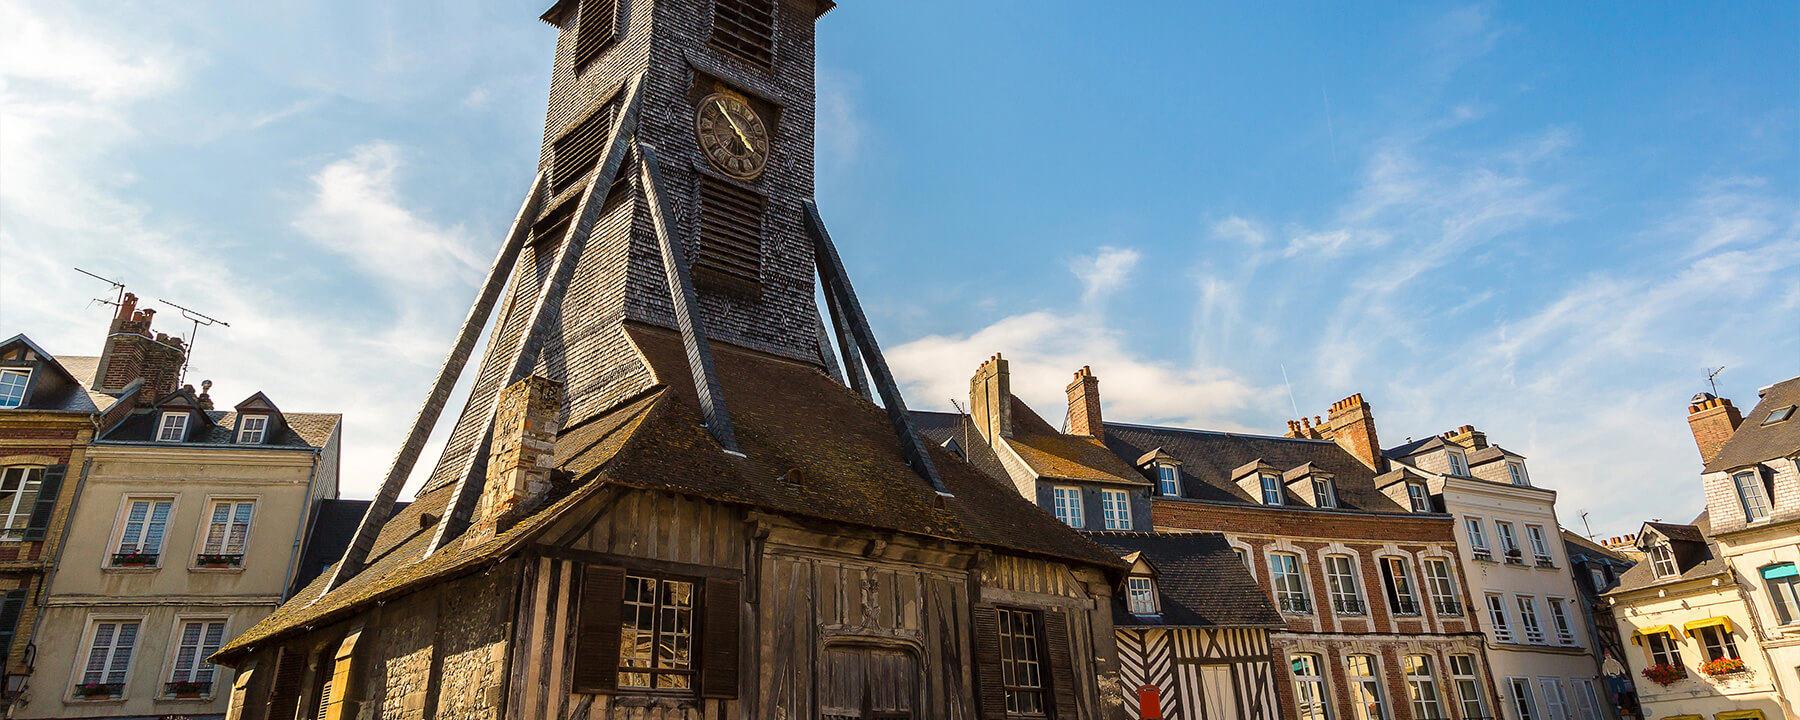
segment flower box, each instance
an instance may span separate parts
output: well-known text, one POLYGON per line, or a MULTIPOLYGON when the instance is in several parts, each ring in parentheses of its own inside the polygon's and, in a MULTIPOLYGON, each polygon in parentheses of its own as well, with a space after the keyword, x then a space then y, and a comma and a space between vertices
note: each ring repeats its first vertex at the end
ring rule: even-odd
POLYGON ((107 698, 116 697, 122 694, 123 683, 83 683, 76 686, 76 696, 85 699, 107 698))
POLYGON ((1688 676, 1684 667, 1664 663, 1650 666, 1640 672, 1644 677, 1663 686, 1668 686, 1688 676))
POLYGON ((156 565, 160 555, 153 553, 147 553, 139 551, 114 553, 111 558, 111 565, 117 567, 146 567, 156 565))
POLYGON ((165 684, 164 690, 166 695, 178 698, 201 698, 211 691, 211 682, 185 681, 173 681, 165 684))
POLYGON ((1721 658, 1699 665, 1699 671, 1703 674, 1715 678, 1747 671, 1745 663, 1739 658, 1721 658))
POLYGON ((196 565, 205 568, 232 568, 241 567, 243 559, 243 554, 201 553, 196 556, 196 565))

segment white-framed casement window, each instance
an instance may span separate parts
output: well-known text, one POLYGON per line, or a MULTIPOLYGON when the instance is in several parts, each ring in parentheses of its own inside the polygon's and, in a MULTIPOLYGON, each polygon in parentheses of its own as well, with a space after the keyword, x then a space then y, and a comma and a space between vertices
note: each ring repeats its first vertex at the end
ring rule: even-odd
POLYGON ((1130 530, 1132 527, 1129 496, 1127 492, 1122 490, 1102 489, 1100 493, 1102 502, 1104 528, 1108 530, 1130 530))
POLYGON ((1482 691, 1482 681, 1478 671, 1476 659, 1474 655, 1450 655, 1449 660, 1449 668, 1457 695, 1457 700, 1463 711, 1462 715, 1464 719, 1484 718, 1488 716, 1482 691))
POLYGON ((1432 505, 1430 496, 1427 488, 1424 484, 1415 482, 1407 482, 1406 487, 1411 510, 1416 513, 1427 513, 1432 512, 1432 505))
POLYGON ((29 385, 30 370, 24 369, 7 368, 0 370, 0 409, 18 408, 22 405, 29 385))
POLYGON ((1682 667, 1682 660, 1678 644, 1672 636, 1664 631, 1642 635, 1644 646, 1652 664, 1670 665, 1676 667, 1682 667))
POLYGON ((1523 463, 1516 461, 1508 461, 1507 466, 1510 480, 1513 485, 1520 486, 1531 486, 1523 463))
POLYGON ((1351 699, 1352 720, 1385 720, 1386 716, 1383 699, 1382 686, 1377 661, 1373 655, 1361 654, 1352 654, 1345 658, 1345 675, 1351 699))
POLYGON ((1177 467, 1170 464, 1163 463, 1155 465, 1159 486, 1159 491, 1164 497, 1180 497, 1179 480, 1179 471, 1177 467))
POLYGON ((1131 614, 1143 616, 1155 615, 1159 612, 1155 587, 1154 579, 1148 576, 1135 575, 1128 578, 1127 585, 1127 599, 1128 609, 1131 614))
POLYGON ((1058 520, 1073 528, 1080 528, 1084 526, 1081 488, 1069 486, 1054 486, 1052 490, 1053 502, 1053 511, 1058 520))
POLYGON ((1465 517, 1465 527, 1471 549, 1475 556, 1487 560, 1491 555, 1484 529, 1483 519, 1478 517, 1465 517))
POLYGON ((199 566, 217 566, 240 567, 246 554, 247 540, 255 512, 256 501, 252 499, 213 499, 210 505, 205 532, 195 564, 199 566))
POLYGON ((1405 655, 1402 660, 1409 698, 1414 718, 1418 720, 1430 720, 1448 717, 1444 713, 1431 656, 1422 654, 1405 655))
POLYGON ((1343 555, 1325 555, 1323 561, 1328 589, 1334 612, 1339 615, 1350 615, 1357 616, 1367 614, 1359 589, 1354 558, 1343 555))
POLYGON ((1679 570, 1671 549, 1667 543, 1658 542, 1651 545, 1648 552, 1652 562, 1653 573, 1659 578, 1672 577, 1679 574, 1679 570))
POLYGON ((1579 720, 1602 720, 1601 705, 1594 681, 1590 679, 1572 679, 1570 691, 1575 698, 1579 720))
POLYGON ((260 444, 264 442, 267 430, 269 418, 267 415, 244 415, 239 417, 237 425, 238 432, 236 442, 240 444, 260 444))
POLYGON ((1561 679, 1550 677, 1539 677, 1539 683, 1543 700, 1546 720, 1570 720, 1568 713, 1568 705, 1561 679))
POLYGON ((1450 472, 1448 474, 1460 477, 1467 477, 1469 473, 1466 457, 1462 451, 1453 449, 1446 451, 1450 472))
POLYGON ((1331 478, 1313 478, 1312 483, 1316 506, 1320 508, 1337 509, 1339 505, 1335 488, 1335 481, 1331 478))
POLYGON ((1449 561, 1443 558, 1424 558, 1422 563, 1426 587, 1435 611, 1440 616, 1462 616, 1462 608, 1449 561))
POLYGON ((1232 550, 1239 560, 1251 574, 1254 578, 1255 569, 1250 561, 1249 553, 1245 548, 1233 546, 1232 550))
POLYGON ((1794 563, 1779 563, 1759 568, 1759 573, 1765 584, 1778 621, 1782 625, 1800 623, 1800 570, 1794 563))
POLYGON ((1292 656, 1290 664, 1294 678, 1297 714, 1298 720, 1330 720, 1327 708, 1332 704, 1327 693, 1320 656, 1313 654, 1297 654, 1292 656))
POLYGON ((1576 644, 1576 637, 1572 625, 1572 621, 1566 610, 1566 600, 1561 598, 1546 598, 1549 609, 1553 627, 1556 633, 1556 641, 1558 645, 1572 646, 1576 644))
POLYGON ((1405 558, 1396 557, 1384 557, 1379 559, 1391 609, 1395 615, 1410 616, 1417 616, 1422 614, 1405 558))
POLYGON ((87 651, 81 660, 72 696, 75 700, 98 700, 118 698, 123 696, 134 656, 142 620, 135 618, 95 618, 90 621, 86 642, 87 651))
POLYGON ((0 540, 22 540, 37 501, 45 468, 34 466, 13 466, 0 470, 0 540))
POLYGON ((115 534, 114 551, 107 565, 113 567, 158 567, 169 520, 172 514, 173 498, 163 497, 159 498, 127 497, 124 503, 115 534))
POLYGON ((226 620, 222 618, 183 618, 178 620, 173 641, 174 653, 170 661, 171 670, 162 690, 164 696, 211 696, 217 667, 206 660, 221 647, 225 636, 226 620))
POLYGON ((190 420, 190 414, 184 411, 162 412, 157 437, 158 442, 184 442, 187 436, 190 420))
POLYGON ((1260 478, 1263 505, 1285 505, 1285 490, 1278 476, 1271 474, 1262 474, 1260 478))
POLYGON ((1495 523, 1501 551, 1506 558, 1508 562, 1517 562, 1522 564, 1522 550, 1518 542, 1515 529, 1512 523, 1507 521, 1497 521, 1495 523))
POLYGON ((1512 642, 1514 637, 1510 625, 1508 613, 1503 596, 1499 594, 1486 594, 1485 598, 1490 622, 1497 642, 1512 642))
POLYGON ((1518 720, 1540 720, 1534 699, 1530 678, 1518 677, 1507 678, 1507 682, 1518 720))
POLYGON ((1311 614, 1311 607, 1304 585, 1299 556, 1293 553, 1277 552, 1269 555, 1272 585, 1279 610, 1287 614, 1311 614))
POLYGON ((1530 644, 1543 644, 1545 640, 1544 632, 1539 620, 1535 597, 1520 594, 1516 599, 1525 641, 1530 644))
POLYGON ((1735 659, 1740 657, 1731 633, 1722 625, 1710 625, 1693 628, 1689 635, 1699 642, 1706 662, 1724 659, 1735 659))
POLYGON ((1555 567, 1548 541, 1546 532, 1543 527, 1535 525, 1526 525, 1527 536, 1533 553, 1535 563, 1540 566, 1547 567, 1555 567))
POLYGON ((1767 520, 1770 515, 1769 504, 1760 472, 1755 469, 1749 469, 1733 474, 1733 481, 1737 494, 1744 511, 1747 522, 1757 522, 1767 520))

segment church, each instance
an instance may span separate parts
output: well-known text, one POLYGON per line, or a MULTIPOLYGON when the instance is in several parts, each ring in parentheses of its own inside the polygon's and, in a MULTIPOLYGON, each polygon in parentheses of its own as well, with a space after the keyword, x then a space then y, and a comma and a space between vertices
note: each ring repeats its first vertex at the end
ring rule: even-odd
POLYGON ((340 561, 212 657, 234 669, 228 716, 235 720, 488 718, 1083 719, 1119 716, 1112 599, 1127 570, 1119 559, 919 433, 882 355, 814 197, 814 29, 831 0, 561 0, 541 16, 558 34, 539 169, 395 462, 340 561), (465 368, 474 386, 423 489, 401 510, 398 496, 465 368), (483 334, 484 354, 467 369, 483 334))

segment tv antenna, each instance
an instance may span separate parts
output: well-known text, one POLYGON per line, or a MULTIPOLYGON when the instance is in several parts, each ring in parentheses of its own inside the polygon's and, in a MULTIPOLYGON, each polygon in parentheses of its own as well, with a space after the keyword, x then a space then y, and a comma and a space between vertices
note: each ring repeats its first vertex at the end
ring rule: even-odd
POLYGON ((1595 537, 1588 520, 1589 511, 1585 510, 1581 510, 1578 516, 1582 519, 1586 532, 1586 536, 1591 542, 1595 537))
POLYGON ((122 304, 123 300, 125 285, 115 280, 110 279, 85 270, 78 267, 73 267, 76 271, 93 278, 107 283, 111 285, 115 294, 114 299, 108 300, 104 298, 93 298, 91 302, 96 302, 107 305, 118 306, 122 304))
POLYGON ((1725 369, 1724 365, 1715 369, 1707 368, 1707 380, 1711 388, 1712 394, 1716 396, 1718 394, 1715 377, 1725 369))
POLYGON ((187 341, 187 345, 179 383, 185 383, 185 376, 193 354, 192 350, 197 338, 198 329, 203 326, 219 325, 225 327, 230 327, 229 323, 166 300, 159 297, 158 301, 175 308, 181 312, 183 318, 193 322, 193 329, 187 341))

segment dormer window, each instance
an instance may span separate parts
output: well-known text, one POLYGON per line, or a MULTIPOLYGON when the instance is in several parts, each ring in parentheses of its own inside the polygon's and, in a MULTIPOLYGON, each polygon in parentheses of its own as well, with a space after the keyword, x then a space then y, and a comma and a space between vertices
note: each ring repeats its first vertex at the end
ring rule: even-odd
POLYGON ((1647 553, 1651 557, 1654 574, 1659 578, 1673 577, 1679 574, 1679 569, 1669 545, 1661 542, 1651 545, 1647 553))
POLYGON ((1410 505, 1412 511, 1418 513, 1428 513, 1432 511, 1432 504, 1427 487, 1423 483, 1413 482, 1407 482, 1406 487, 1410 505))
POLYGON ((161 417, 157 438, 161 442, 181 442, 185 440, 188 432, 190 417, 189 413, 183 411, 179 412, 164 412, 161 417))
POLYGON ((1315 477, 1312 481, 1316 507, 1323 508, 1338 508, 1339 506, 1336 493, 1334 479, 1327 477, 1315 477))
POLYGON ((1466 457, 1461 450, 1447 450, 1447 454, 1449 465, 1449 474, 1461 477, 1467 477, 1469 473, 1466 457))
POLYGON ((1166 464, 1157 464, 1156 469, 1160 493, 1165 496, 1176 497, 1180 495, 1179 486, 1179 471, 1174 465, 1166 464))
POLYGON ((1733 482, 1745 514, 1746 522, 1756 522, 1768 519, 1770 514, 1769 504, 1760 474, 1755 468, 1736 473, 1733 477, 1733 482))
POLYGON ((20 407, 23 403, 30 378, 30 371, 23 369, 0 369, 0 409, 8 409, 20 407))
POLYGON ((1278 476, 1271 474, 1261 474, 1260 479, 1263 505, 1283 505, 1285 501, 1284 489, 1278 476))
POLYGON ((237 441, 238 444, 262 444, 265 439, 269 417, 265 415, 248 415, 239 417, 237 441))
POLYGON ((1131 614, 1140 616, 1155 615, 1159 612, 1158 607, 1154 579, 1147 576, 1132 576, 1128 578, 1127 595, 1128 610, 1131 614))
POLYGON ((1508 461, 1507 466, 1511 482, 1516 486, 1529 486, 1530 484, 1523 464, 1515 461, 1508 461))

